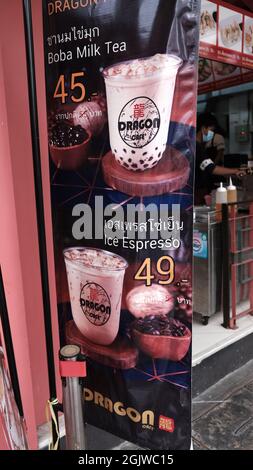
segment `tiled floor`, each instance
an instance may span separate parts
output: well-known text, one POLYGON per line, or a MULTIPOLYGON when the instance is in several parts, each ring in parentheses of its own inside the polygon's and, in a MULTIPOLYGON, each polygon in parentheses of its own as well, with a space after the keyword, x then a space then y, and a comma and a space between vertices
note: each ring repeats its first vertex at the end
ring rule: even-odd
POLYGON ((195 450, 225 450, 230 449, 253 450, 253 359, 238 370, 229 375, 197 397, 193 402, 193 442, 195 450))
MULTIPOLYGON (((223 317, 221 313, 218 313, 209 319, 209 324, 205 326, 203 325, 198 317, 195 318, 193 324, 193 367, 203 361, 203 360, 227 346, 237 341, 253 332, 253 316, 247 316, 238 320, 238 329, 234 330, 223 328, 221 325, 223 321, 223 317)), ((240 311, 245 310, 247 304, 240 304, 240 311)))

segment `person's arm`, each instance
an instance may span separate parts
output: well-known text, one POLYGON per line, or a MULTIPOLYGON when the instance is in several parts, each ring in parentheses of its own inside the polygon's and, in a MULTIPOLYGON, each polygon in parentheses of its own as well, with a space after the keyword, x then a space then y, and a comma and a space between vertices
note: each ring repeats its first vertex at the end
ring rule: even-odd
POLYGON ((235 168, 228 168, 216 165, 215 164, 213 160, 209 158, 204 158, 201 163, 200 165, 200 169, 206 173, 206 174, 220 176, 232 176, 241 177, 245 176, 245 171, 241 169, 235 168))
POLYGON ((197 141, 196 150, 196 163, 199 167, 201 171, 202 171, 208 175, 227 176, 232 176, 241 177, 245 175, 245 171, 237 168, 228 168, 216 165, 215 164, 212 158, 208 157, 204 155, 203 154, 201 147, 197 141))
POLYGON ((244 170, 236 168, 228 168, 215 165, 217 166, 213 167, 212 173, 213 175, 222 176, 232 176, 241 177, 245 175, 245 174, 244 170))

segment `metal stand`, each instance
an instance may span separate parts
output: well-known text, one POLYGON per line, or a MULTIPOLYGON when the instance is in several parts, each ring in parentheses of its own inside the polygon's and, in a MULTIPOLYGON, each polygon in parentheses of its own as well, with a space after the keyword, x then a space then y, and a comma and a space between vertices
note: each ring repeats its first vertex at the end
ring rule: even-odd
POLYGON ((86 375, 86 365, 85 358, 81 355, 81 351, 79 347, 74 345, 66 345, 60 351, 60 370, 62 378, 63 392, 63 408, 65 421, 66 435, 66 450, 86 450, 87 448, 86 444, 85 429, 83 406, 83 379, 86 375))
POLYGON ((229 273, 230 259, 230 246, 229 223, 229 210, 227 204, 222 204, 222 293, 223 315, 224 320, 222 325, 225 329, 230 327, 230 277, 229 273))

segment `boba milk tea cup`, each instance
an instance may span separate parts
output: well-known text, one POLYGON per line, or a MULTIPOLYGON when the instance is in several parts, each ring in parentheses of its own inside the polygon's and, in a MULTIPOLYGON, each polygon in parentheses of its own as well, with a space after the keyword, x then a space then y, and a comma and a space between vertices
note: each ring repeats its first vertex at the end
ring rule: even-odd
POLYGON ((92 248, 82 248, 69 248, 64 251, 64 256, 67 274, 71 306, 73 318, 77 327, 84 336, 89 340, 97 344, 106 345, 110 345, 115 339, 118 333, 119 326, 124 275, 128 264, 123 258, 113 253, 98 249, 92 248))
POLYGON ((107 100, 110 141, 111 149, 116 159, 124 168, 134 171, 153 168, 163 156, 167 141, 177 73, 182 61, 179 57, 167 54, 157 54, 149 58, 140 59, 119 63, 105 69, 103 73, 105 79, 107 100))

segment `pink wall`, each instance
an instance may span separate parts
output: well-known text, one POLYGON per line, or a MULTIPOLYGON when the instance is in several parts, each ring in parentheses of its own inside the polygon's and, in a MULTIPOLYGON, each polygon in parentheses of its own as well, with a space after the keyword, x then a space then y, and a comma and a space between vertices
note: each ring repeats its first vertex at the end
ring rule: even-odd
MULTIPOLYGON (((1 223, 0 240, 0 261, 2 268, 19 377, 25 415, 27 421, 30 446, 36 449, 36 425, 45 422, 45 404, 49 395, 48 386, 42 298, 41 289, 35 203, 28 97, 22 4, 22 0, 14 0, 1 3, 0 30, 1 53, 0 62, 0 107, 1 111, 0 130, 0 216, 1 223)), ((50 278, 50 285, 52 292, 52 307, 55 353, 56 359, 59 347, 52 243, 47 146, 46 137, 46 122, 42 41, 42 20, 40 6, 42 2, 33 0, 34 14, 37 67, 39 71, 38 78, 40 124, 43 166, 43 176, 45 184, 45 198, 50 278)))
POLYGON ((0 214, 1 226, 0 257, 7 300, 14 343, 14 347, 22 394, 24 402, 24 410, 29 427, 29 439, 31 447, 36 447, 36 437, 34 433, 36 422, 35 414, 33 404, 34 399, 33 395, 32 382, 31 366, 29 354, 29 343, 27 327, 26 310, 21 262, 20 261, 20 250, 17 221, 17 216, 15 200, 15 193, 11 162, 11 151, 9 143, 9 132, 6 103, 5 100, 5 85, 2 67, 0 70, 0 106, 1 110, 0 145, 0 165, 1 169, 0 178, 0 214))
POLYGON ((8 448, 4 433, 3 432, 3 428, 1 426, 1 419, 0 422, 0 450, 8 450, 8 448))

